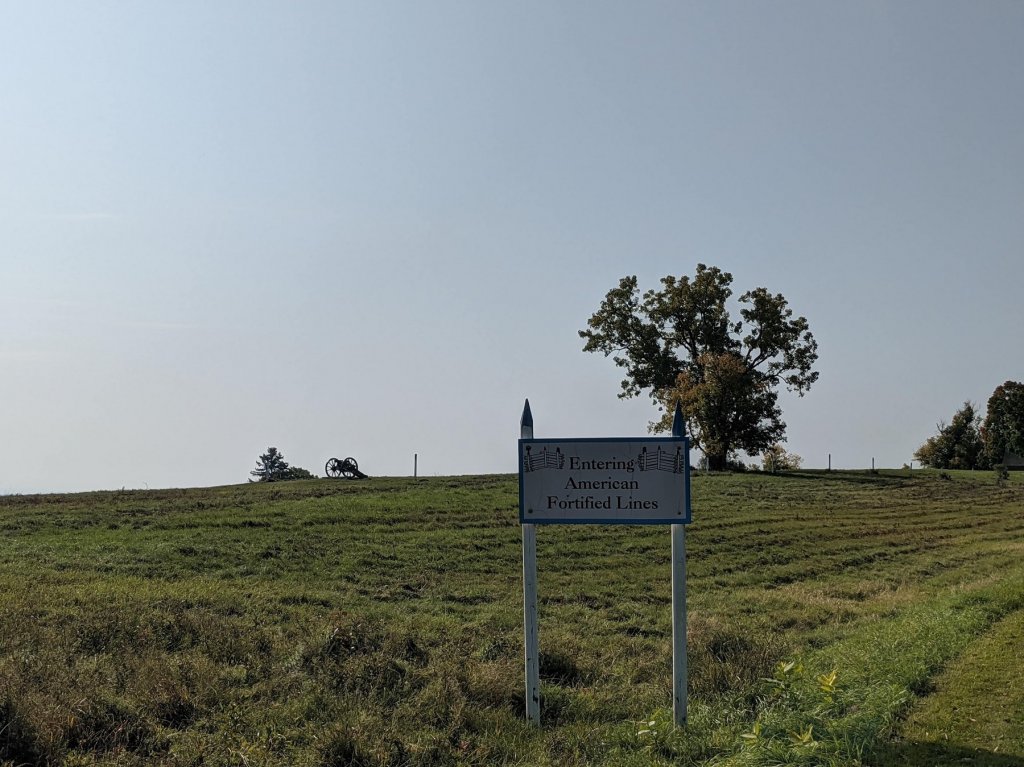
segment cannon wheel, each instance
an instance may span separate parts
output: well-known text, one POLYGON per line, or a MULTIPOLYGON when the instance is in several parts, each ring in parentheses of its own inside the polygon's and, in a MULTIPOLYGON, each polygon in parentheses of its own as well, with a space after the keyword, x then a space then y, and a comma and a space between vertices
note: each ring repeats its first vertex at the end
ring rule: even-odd
POLYGON ((330 458, 325 465, 325 472, 329 478, 338 478, 342 476, 344 471, 344 462, 336 458, 330 458))
POLYGON ((351 457, 347 457, 341 464, 340 471, 347 478, 356 478, 359 474, 357 460, 351 457))

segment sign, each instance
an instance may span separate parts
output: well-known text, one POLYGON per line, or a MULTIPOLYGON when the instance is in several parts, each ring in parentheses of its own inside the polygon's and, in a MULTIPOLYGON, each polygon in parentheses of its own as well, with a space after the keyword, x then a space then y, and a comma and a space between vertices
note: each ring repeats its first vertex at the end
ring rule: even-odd
POLYGON ((563 523, 590 524, 678 524, 690 522, 689 482, 689 440, 685 437, 656 438, 542 439, 519 439, 520 521, 525 524, 563 523))
POLYGON ((540 725, 540 694, 536 540, 538 523, 669 524, 671 533, 672 624, 672 663, 673 721, 678 728, 687 722, 687 690, 686 523, 690 523, 689 441, 684 434, 684 420, 680 405, 676 404, 671 438, 534 439, 533 416, 527 399, 520 422, 519 463, 520 513, 523 546, 525 709, 527 722, 540 725))

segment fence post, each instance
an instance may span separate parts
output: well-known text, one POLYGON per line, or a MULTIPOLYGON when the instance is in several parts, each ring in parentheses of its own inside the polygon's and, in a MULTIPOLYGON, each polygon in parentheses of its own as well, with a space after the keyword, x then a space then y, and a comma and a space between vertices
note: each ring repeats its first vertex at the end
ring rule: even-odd
MULTIPOLYGON (((524 651, 526 686, 525 695, 526 717, 528 722, 534 725, 540 725, 539 654, 537 595, 536 525, 527 523, 522 523, 524 604, 524 651)), ((521 439, 532 439, 534 434, 532 412, 527 398, 521 418, 521 439)))

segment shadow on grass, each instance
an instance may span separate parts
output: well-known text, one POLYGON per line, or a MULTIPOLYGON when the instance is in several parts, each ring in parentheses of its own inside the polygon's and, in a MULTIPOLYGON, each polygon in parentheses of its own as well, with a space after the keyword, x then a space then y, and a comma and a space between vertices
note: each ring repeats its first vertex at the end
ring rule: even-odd
POLYGON ((875 472, 868 470, 843 470, 829 471, 825 470, 807 471, 798 471, 783 471, 773 474, 768 473, 764 476, 788 480, 819 481, 838 481, 854 483, 880 485, 885 484, 904 483, 913 475, 907 474, 882 473, 890 470, 879 470, 875 472))
POLYGON ((947 767, 969 765, 973 767, 1024 767, 1024 755, 1004 754, 985 749, 978 749, 952 743, 905 741, 891 744, 878 750, 872 763, 878 767, 947 767))

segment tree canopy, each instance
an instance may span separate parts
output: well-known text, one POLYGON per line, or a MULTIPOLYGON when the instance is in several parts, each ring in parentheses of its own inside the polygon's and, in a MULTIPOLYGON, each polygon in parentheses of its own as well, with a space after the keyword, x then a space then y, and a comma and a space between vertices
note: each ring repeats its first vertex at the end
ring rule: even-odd
POLYGON ((955 414, 949 424, 941 422, 937 425, 938 433, 927 439, 914 454, 914 458, 925 466, 942 469, 980 469, 989 467, 980 430, 981 418, 972 402, 966 402, 955 414))
POLYGON ((992 464, 1002 463, 1008 452, 1024 457, 1024 384, 1013 381, 1006 381, 995 389, 987 404, 987 414, 981 430, 984 437, 987 457, 992 464))
POLYGON ((661 279, 661 289, 640 293, 636 276, 626 276, 607 295, 579 335, 585 340, 584 351, 604 353, 625 371, 620 397, 634 397, 645 391, 667 412, 665 418, 651 425, 656 432, 671 429, 671 413, 677 401, 682 406, 694 444, 706 454, 711 470, 725 469, 730 453, 740 450, 757 455, 785 437, 785 427, 777 401, 781 385, 802 396, 816 380, 817 344, 804 317, 794 317, 785 298, 760 286, 739 296, 739 319, 734 321, 726 304, 732 295, 732 274, 698 263, 694 278, 667 276, 661 279))

